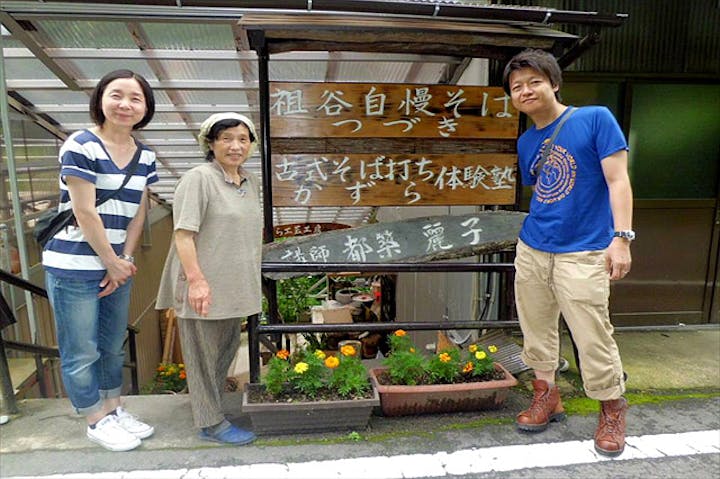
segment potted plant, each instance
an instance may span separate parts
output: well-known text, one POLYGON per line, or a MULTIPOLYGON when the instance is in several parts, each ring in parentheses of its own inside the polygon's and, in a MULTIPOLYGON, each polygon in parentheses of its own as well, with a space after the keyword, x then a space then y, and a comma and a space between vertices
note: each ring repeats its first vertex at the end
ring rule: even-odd
POLYGON ((383 368, 373 368, 370 372, 371 378, 379 392, 383 414, 389 416, 446 412, 472 411, 483 409, 496 409, 501 407, 506 398, 510 388, 517 384, 517 380, 500 364, 494 361, 493 354, 497 352, 497 347, 491 345, 486 348, 478 344, 472 344, 462 351, 458 349, 448 349, 428 358, 417 351, 404 330, 397 330, 390 338, 390 355, 385 359, 383 368))
POLYGON ((304 277, 289 278, 278 281, 278 310, 282 318, 285 323, 306 322, 310 320, 310 308, 315 305, 319 305, 321 302, 312 296, 312 286, 317 283, 319 277, 313 276, 302 276, 304 277))
POLYGON ((281 350, 268 362, 268 369, 261 384, 247 384, 243 395, 242 410, 249 415, 256 434, 280 434, 318 431, 363 429, 367 426, 373 408, 380 405, 379 395, 369 379, 367 372, 353 346, 343 346, 338 356, 327 356, 322 350, 299 349, 292 355, 286 350, 281 350))
POLYGON ((150 393, 169 393, 171 394, 187 392, 187 378, 184 363, 161 363, 157 366, 150 393))

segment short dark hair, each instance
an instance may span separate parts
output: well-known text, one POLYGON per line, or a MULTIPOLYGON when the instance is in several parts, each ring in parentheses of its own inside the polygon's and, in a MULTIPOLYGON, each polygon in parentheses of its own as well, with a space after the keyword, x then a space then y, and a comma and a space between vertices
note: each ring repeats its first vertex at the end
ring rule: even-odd
POLYGON ((555 92, 556 99, 561 100, 559 90, 562 84, 562 71, 557 61, 553 55, 548 52, 537 49, 526 49, 512 57, 505 67, 503 74, 503 87, 506 94, 511 95, 509 82, 511 73, 524 68, 529 68, 539 72, 548 78, 553 87, 558 86, 558 91, 555 92))
POLYGON ((142 89, 146 105, 146 112, 142 120, 133 126, 133 131, 145 127, 152 119, 155 112, 155 101, 153 91, 146 79, 139 74, 127 69, 119 69, 111 72, 102 77, 94 89, 92 93, 89 105, 89 111, 91 119, 96 125, 101 126, 105 123, 106 119, 102 109, 102 97, 108 84, 115 80, 122 79, 131 78, 136 80, 142 89))
MULTIPOLYGON (((231 118, 220 120, 213 124, 206 136, 206 138, 208 145, 217 139, 224 130, 241 125, 247 129, 249 133, 251 143, 256 141, 254 136, 250 127, 241 120, 231 118)), ((210 162, 214 160, 215 157, 212 149, 208 149, 206 156, 206 161, 210 162)))

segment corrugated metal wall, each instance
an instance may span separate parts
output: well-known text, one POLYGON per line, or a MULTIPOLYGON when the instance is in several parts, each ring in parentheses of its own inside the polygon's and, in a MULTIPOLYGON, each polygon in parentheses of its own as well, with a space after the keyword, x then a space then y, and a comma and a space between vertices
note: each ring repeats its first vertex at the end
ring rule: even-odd
MULTIPOLYGON (((689 75, 720 76, 720 2, 715 0, 511 0, 495 2, 510 5, 539 6, 564 10, 593 11, 608 13, 627 13, 629 17, 626 23, 618 28, 603 28, 601 35, 601 48, 593 48, 583 55, 567 70, 572 71, 630 74, 689 75)), ((590 30, 586 27, 562 27, 570 33, 584 35, 590 30)))

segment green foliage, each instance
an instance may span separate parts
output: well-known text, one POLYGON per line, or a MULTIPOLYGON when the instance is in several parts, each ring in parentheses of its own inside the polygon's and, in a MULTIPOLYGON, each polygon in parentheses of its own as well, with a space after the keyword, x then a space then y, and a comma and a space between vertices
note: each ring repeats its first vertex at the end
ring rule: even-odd
POLYGON ((277 282, 277 288, 278 310, 285 323, 290 323, 297 322, 303 314, 309 314, 311 306, 320 304, 319 300, 310 296, 311 292, 311 287, 319 281, 320 276, 306 276, 300 277, 284 279, 277 282))
POLYGON ((342 397, 347 398, 363 394, 370 388, 366 370, 359 359, 355 356, 346 356, 341 354, 338 366, 332 369, 332 374, 329 380, 329 386, 338 392, 342 397))
POLYGON ((405 331, 399 330, 389 337, 391 354, 384 360, 384 364, 387 368, 391 383, 397 385, 442 384, 448 384, 478 380, 493 374, 495 370, 493 355, 498 349, 492 345, 485 348, 478 344, 471 344, 465 350, 453 349, 448 349, 428 358, 418 352, 405 331))
POLYGON ((300 350, 291 356, 287 350, 281 350, 268 362, 268 370, 262 381, 267 391, 275 398, 292 396, 293 391, 307 398, 313 399, 319 396, 327 397, 338 396, 344 398, 350 398, 362 396, 370 389, 370 385, 367 371, 358 357, 355 349, 351 346, 343 346, 339 357, 332 356, 328 357, 322 350, 312 350, 308 349, 300 350))
POLYGON ((168 363, 162 363, 157 366, 152 388, 152 392, 165 392, 169 391, 174 392, 181 392, 187 387, 186 373, 184 364, 168 363))
POLYGON ((426 375, 427 371, 426 358, 416 350, 410 339, 403 330, 399 330, 389 337, 391 353, 384 361, 384 365, 388 367, 392 384, 414 385, 419 384, 426 375))
POLYGON ((266 375, 263 379, 263 383, 265 386, 267 391, 273 395, 278 395, 282 391, 284 386, 287 381, 290 364, 287 360, 284 360, 274 355, 269 361, 266 375))
POLYGON ((312 398, 316 397, 318 390, 324 386, 326 373, 326 369, 319 355, 315 355, 304 350, 298 354, 298 360, 290 372, 288 378, 294 389, 312 398))
POLYGON ((428 362, 428 372, 433 383, 451 384, 454 383, 461 373, 460 358, 460 351, 457 349, 449 349, 431 357, 428 362))

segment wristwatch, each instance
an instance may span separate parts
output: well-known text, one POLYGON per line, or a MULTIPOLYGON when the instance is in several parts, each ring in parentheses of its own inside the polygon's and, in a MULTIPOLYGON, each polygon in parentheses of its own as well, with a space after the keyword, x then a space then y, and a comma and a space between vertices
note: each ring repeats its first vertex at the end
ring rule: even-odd
POLYGON ((622 231, 615 231, 613 237, 618 237, 626 239, 629 241, 633 241, 636 237, 635 231, 631 230, 624 230, 622 231))
POLYGON ((134 257, 129 255, 123 254, 119 254, 118 257, 133 264, 134 264, 134 257))

